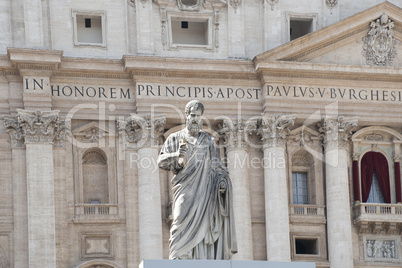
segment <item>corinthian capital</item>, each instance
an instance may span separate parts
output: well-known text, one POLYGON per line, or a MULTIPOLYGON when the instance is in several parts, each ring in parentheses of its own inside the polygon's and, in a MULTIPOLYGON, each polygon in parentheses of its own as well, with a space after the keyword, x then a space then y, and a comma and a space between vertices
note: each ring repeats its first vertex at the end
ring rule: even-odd
POLYGON ((357 118, 347 118, 341 116, 337 118, 332 118, 328 117, 324 118, 319 124, 318 122, 319 132, 323 133, 324 139, 323 143, 326 151, 327 150, 338 148, 346 148, 352 130, 357 127, 358 122, 357 118))
POLYGON ((288 115, 272 116, 263 114, 261 120, 261 124, 258 130, 257 134, 261 135, 264 147, 277 146, 284 146, 287 136, 289 133, 289 126, 293 126, 296 115, 288 115))
POLYGON ((117 122, 119 131, 123 136, 123 140, 125 148, 132 149, 138 149, 142 147, 149 147, 158 146, 160 139, 163 134, 164 128, 166 121, 166 117, 162 115, 143 115, 131 114, 130 117, 125 120, 121 120, 117 122))
POLYGON ((58 115, 59 111, 43 111, 39 110, 35 111, 17 109, 18 113, 16 119, 12 118, 5 118, 5 126, 11 137, 12 145, 13 148, 23 147, 25 142, 42 143, 49 143, 54 142, 56 147, 63 147, 65 144, 65 135, 70 126, 69 122, 60 121, 58 115))
POLYGON ((225 140, 224 144, 228 150, 235 149, 241 149, 246 150, 247 148, 248 135, 252 134, 256 130, 257 126, 257 120, 247 120, 247 122, 244 118, 240 118, 234 119, 224 119, 223 124, 218 131, 219 134, 223 135, 225 140))

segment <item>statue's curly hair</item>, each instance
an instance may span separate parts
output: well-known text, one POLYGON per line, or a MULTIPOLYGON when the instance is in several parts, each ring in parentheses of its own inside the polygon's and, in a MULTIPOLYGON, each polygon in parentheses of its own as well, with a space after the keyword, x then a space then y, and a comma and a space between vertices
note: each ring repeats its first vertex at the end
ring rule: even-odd
POLYGON ((200 101, 196 100, 193 100, 189 102, 186 105, 185 110, 185 114, 188 115, 189 115, 190 112, 193 107, 197 110, 198 109, 202 110, 201 111, 201 114, 203 114, 204 110, 204 106, 200 101))

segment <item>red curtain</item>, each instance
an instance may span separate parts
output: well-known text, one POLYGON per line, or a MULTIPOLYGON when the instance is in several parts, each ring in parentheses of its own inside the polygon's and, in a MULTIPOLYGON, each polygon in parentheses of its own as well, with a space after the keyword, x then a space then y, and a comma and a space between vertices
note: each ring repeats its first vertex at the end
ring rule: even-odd
POLYGON ((353 188, 354 200, 356 201, 360 201, 360 188, 359 178, 358 161, 354 159, 352 168, 353 178, 353 188))
POLYGON ((395 181, 396 195, 396 201, 397 203, 402 202, 401 184, 400 164, 400 163, 401 162, 394 162, 395 181))
POLYGON ((364 202, 366 202, 368 198, 372 183, 374 171, 376 172, 377 177, 382 194, 386 203, 390 203, 391 201, 389 174, 388 164, 387 160, 383 154, 376 152, 367 152, 363 157, 361 162, 362 200, 364 202))

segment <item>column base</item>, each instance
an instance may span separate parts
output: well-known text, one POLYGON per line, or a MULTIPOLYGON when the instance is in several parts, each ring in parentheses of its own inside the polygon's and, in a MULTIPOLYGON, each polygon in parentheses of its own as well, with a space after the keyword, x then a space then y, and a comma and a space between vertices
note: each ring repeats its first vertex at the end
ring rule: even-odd
POLYGON ((139 268, 199 268, 315 268, 317 264, 310 262, 282 262, 260 261, 245 261, 223 260, 144 260, 140 263, 139 268))

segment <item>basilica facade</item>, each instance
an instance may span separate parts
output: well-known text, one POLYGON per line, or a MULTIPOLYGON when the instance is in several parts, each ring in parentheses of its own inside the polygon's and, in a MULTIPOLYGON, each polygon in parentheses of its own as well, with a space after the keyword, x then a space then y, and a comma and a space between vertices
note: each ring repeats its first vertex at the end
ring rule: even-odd
POLYGON ((163 143, 170 134, 184 128, 186 122, 184 108, 189 101, 197 99, 204 104, 203 131, 214 138, 219 155, 228 170, 233 186, 233 199, 238 248, 234 260, 313 262, 320 268, 402 267, 402 194, 400 161, 402 142, 402 2, 375 0, 344 1, 328 0, 89 0, 15 0, 0 0, 0 187, 0 268, 56 267, 61 268, 137 268, 142 259, 167 259, 169 255, 169 230, 172 219, 172 173, 158 168, 156 161, 163 143))

